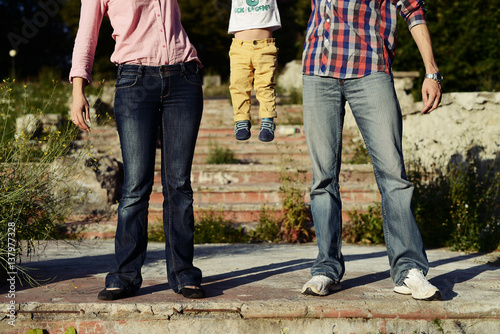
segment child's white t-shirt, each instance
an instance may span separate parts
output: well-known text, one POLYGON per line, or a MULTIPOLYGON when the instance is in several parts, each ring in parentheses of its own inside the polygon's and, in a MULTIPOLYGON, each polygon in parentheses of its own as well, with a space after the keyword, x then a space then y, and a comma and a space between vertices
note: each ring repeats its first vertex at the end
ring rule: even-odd
POLYGON ((281 22, 276 0, 232 0, 232 5, 228 33, 233 34, 238 31, 261 28, 272 28, 273 31, 281 27, 281 22))

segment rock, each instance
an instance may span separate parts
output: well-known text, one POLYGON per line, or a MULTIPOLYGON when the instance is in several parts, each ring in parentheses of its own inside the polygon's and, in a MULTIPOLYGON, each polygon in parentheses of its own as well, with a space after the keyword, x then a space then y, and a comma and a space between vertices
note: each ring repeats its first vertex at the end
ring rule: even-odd
POLYGON ((100 182, 102 188, 107 190, 107 204, 113 204, 118 202, 121 197, 122 191, 123 181, 124 175, 123 164, 114 158, 107 156, 103 156, 97 160, 96 167, 94 171, 98 182, 100 182))

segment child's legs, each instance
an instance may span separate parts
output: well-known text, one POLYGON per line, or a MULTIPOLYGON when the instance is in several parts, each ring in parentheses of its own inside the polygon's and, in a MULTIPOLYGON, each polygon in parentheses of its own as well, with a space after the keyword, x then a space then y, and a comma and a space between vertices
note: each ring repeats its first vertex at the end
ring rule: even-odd
POLYGON ((229 54, 230 58, 230 84, 229 88, 231 96, 234 113, 234 121, 251 120, 250 112, 251 102, 250 98, 254 73, 254 69, 251 63, 250 54, 251 56, 251 49, 246 48, 242 41, 236 40, 233 39, 229 54))
POLYGON ((260 104, 259 113, 259 118, 273 118, 277 117, 276 108, 276 96, 274 88, 276 84, 275 79, 275 74, 277 66, 277 55, 278 51, 276 47, 273 39, 265 39, 263 40, 259 40, 259 45, 254 50, 253 62, 255 70, 254 88, 256 92, 256 97, 260 104))

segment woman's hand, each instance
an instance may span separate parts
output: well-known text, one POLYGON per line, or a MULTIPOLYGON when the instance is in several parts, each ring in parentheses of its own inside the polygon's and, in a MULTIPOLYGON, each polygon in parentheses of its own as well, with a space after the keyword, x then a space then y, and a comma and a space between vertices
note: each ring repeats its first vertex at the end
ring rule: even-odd
POLYGON ((87 98, 85 97, 84 90, 88 82, 83 78, 75 77, 73 80, 73 98, 71 110, 71 119, 73 123, 79 127, 82 131, 90 132, 90 128, 89 126, 91 122, 90 117, 89 108, 89 104, 87 98))

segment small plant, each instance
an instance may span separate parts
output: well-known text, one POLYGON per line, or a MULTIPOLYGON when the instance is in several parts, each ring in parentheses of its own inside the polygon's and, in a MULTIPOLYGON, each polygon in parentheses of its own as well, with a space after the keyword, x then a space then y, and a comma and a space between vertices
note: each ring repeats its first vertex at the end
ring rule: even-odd
POLYGON ((281 219, 272 218, 264 205, 261 210, 259 222, 255 230, 251 231, 250 235, 252 241, 261 241, 276 242, 280 241, 280 237, 281 219))
POLYGON ((214 146, 211 143, 206 161, 207 164, 232 164, 236 162, 236 160, 234 157, 234 152, 233 152, 228 148, 221 148, 217 142, 214 146))
POLYGON ((312 221, 312 217, 309 206, 304 201, 305 190, 303 185, 305 181, 305 175, 298 170, 292 171, 285 166, 293 166, 294 164, 291 158, 281 153, 281 170, 280 179, 281 185, 280 189, 282 196, 282 206, 283 218, 281 224, 280 236, 282 241, 292 243, 297 243, 312 241, 314 234, 310 227, 312 221))
POLYGON ((367 164, 371 162, 370 157, 367 150, 363 140, 353 140, 355 139, 351 140, 352 145, 354 148, 353 156, 352 157, 348 162, 348 163, 355 164, 367 164))
POLYGON ((383 224, 381 204, 377 202, 374 206, 370 206, 367 213, 361 213, 356 210, 348 212, 349 222, 343 225, 343 238, 348 242, 354 243, 358 242, 368 244, 384 244, 383 224))
POLYGON ((250 240, 243 227, 235 228, 233 225, 232 221, 225 219, 222 212, 206 211, 201 213, 199 220, 195 223, 194 238, 194 244, 207 243, 245 243, 250 240))
POLYGON ((148 229, 148 240, 152 242, 165 242, 166 240, 164 229, 163 225, 161 221, 155 223, 149 224, 148 229))

